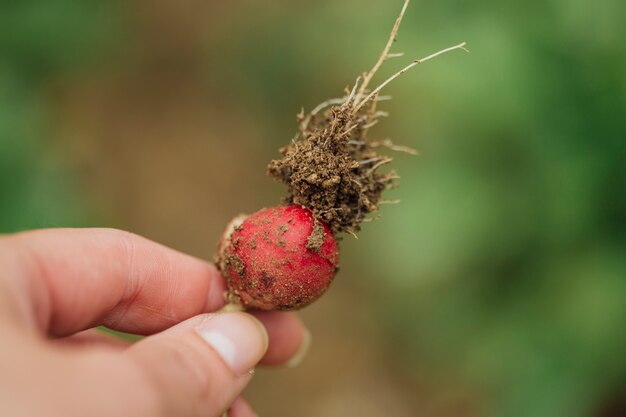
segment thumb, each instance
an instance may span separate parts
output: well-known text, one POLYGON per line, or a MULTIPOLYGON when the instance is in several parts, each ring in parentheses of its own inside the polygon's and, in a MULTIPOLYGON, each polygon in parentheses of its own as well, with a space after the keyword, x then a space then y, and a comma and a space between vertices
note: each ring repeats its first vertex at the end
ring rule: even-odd
POLYGON ((226 410, 240 394, 252 377, 254 368, 264 355, 268 347, 268 335, 262 324, 251 315, 240 312, 231 312, 203 315, 190 319, 160 334, 143 339, 125 352, 144 372, 152 383, 159 405, 159 415, 194 416, 218 416, 226 410))

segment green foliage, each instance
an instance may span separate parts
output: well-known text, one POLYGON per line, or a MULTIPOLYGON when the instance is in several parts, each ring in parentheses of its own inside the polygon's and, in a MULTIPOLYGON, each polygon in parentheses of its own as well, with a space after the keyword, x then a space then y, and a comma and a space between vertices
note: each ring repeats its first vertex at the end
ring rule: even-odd
MULTIPOLYGON (((626 104, 623 38, 626 34, 618 18, 624 8, 622 3, 604 4, 589 14, 568 3, 555 2, 544 6, 531 7, 519 16, 515 7, 500 4, 494 17, 488 9, 478 7, 455 13, 456 32, 465 32, 473 55, 453 63, 436 63, 407 82, 436 97, 433 125, 414 143, 427 154, 419 161, 403 162, 402 206, 384 211, 384 219, 370 230, 377 238, 368 241, 382 250, 375 277, 384 276, 393 305, 384 304, 381 313, 392 326, 394 337, 414 357, 416 370, 435 360, 444 368, 463 372, 471 382, 484 386, 493 402, 490 416, 589 416, 626 377, 626 367, 620 353, 626 349, 626 340, 621 329, 626 312, 626 274, 624 133, 626 104), (596 26, 601 33, 580 33, 596 26), (406 332, 406 322, 413 323, 414 332, 406 332)), ((404 94, 395 110, 398 114, 415 102, 404 94)))
POLYGON ((47 154, 51 152, 51 124, 49 117, 51 110, 43 90, 46 81, 63 71, 76 70, 86 63, 95 51, 104 47, 103 29, 111 30, 110 16, 99 2, 91 1, 65 0, 52 2, 40 0, 28 0, 0 5, 0 49, 2 53, 0 64, 0 231, 5 232, 37 227, 80 225, 87 214, 83 211, 67 176, 47 154))

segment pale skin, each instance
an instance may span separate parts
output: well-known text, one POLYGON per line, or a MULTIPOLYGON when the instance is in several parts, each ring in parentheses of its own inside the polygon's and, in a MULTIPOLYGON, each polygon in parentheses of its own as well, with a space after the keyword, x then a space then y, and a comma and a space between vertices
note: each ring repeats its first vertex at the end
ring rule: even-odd
POLYGON ((221 312, 225 282, 213 265, 130 233, 109 229, 52 229, 0 236, 0 415, 38 417, 203 416, 255 417, 252 409, 240 395, 253 376, 256 365, 281 366, 299 359, 306 344, 307 333, 298 317, 291 313, 267 312, 263 313, 221 312), (133 345, 94 330, 99 325, 148 337, 133 345))

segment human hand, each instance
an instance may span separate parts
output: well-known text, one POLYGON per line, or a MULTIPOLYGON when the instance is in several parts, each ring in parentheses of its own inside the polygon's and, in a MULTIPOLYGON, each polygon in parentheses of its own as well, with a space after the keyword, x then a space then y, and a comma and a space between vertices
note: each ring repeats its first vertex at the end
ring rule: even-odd
POLYGON ((219 416, 231 406, 228 416, 245 417, 256 415, 239 395, 251 379, 256 364, 285 365, 300 360, 308 343, 308 334, 298 318, 291 313, 263 312, 249 314, 240 312, 206 314, 219 310, 223 305, 224 281, 212 265, 129 233, 108 229, 52 229, 0 236, 0 415, 37 417, 202 416, 219 416), (100 324, 116 330, 148 336, 134 345, 92 329, 100 324))

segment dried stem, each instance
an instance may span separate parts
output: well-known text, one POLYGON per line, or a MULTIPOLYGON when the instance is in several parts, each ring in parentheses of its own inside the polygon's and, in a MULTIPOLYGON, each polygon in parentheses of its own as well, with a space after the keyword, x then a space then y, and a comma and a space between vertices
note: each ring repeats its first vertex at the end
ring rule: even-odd
POLYGON ((390 58, 401 56, 401 54, 389 54, 390 50, 397 37, 398 31, 406 11, 410 0, 405 0, 405 1, 399 16, 394 25, 386 45, 378 60, 374 66, 368 73, 364 75, 363 82, 359 91, 358 97, 363 97, 369 84, 369 83, 385 61, 390 58))
MULTIPOLYGON (((303 132, 307 129, 310 122, 313 117, 326 108, 330 106, 339 105, 343 105, 348 102, 347 96, 342 98, 335 98, 329 99, 317 105, 305 118, 304 114, 304 110, 302 110, 298 117, 302 121, 300 125, 300 131, 303 132)), ((381 101, 387 101, 393 98, 390 96, 379 96, 376 98, 376 102, 381 101)), ((298 137, 300 133, 297 133, 294 139, 298 137)))
POLYGON ((334 98, 325 101, 321 103, 308 114, 302 121, 300 129, 303 132, 305 132, 312 118, 325 108, 332 105, 340 105, 345 103, 345 98, 334 98))
POLYGON ((367 172, 366 175, 370 175, 379 168, 384 165, 391 163, 394 160, 391 158, 384 158, 382 159, 371 167, 367 172))
POLYGON ((354 105, 353 114, 355 114, 369 101, 374 97, 386 86, 394 80, 417 65, 421 64, 443 54, 459 49, 464 51, 469 52, 465 47, 466 43, 464 42, 460 44, 452 47, 450 47, 442 50, 432 54, 424 58, 416 60, 389 78, 380 85, 375 89, 365 98, 360 102, 354 105))
POLYGON ((397 145, 393 143, 390 139, 386 139, 379 142, 373 142, 369 145, 373 148, 376 148, 381 146, 385 147, 394 151, 401 152, 415 156, 420 155, 418 151, 412 148, 405 146, 397 145))
POLYGON ((378 205, 396 205, 401 203, 401 200, 397 199, 395 200, 380 200, 378 203, 378 205))
POLYGON ((315 115, 325 108, 332 105, 337 105, 342 104, 345 102, 345 98, 334 98, 325 101, 321 103, 314 109, 310 112, 310 115, 313 116, 315 115))
POLYGON ((361 80, 361 76, 358 76, 354 86, 350 94, 346 100, 346 104, 350 103, 355 97, 356 91, 361 80))
POLYGON ((357 240, 359 240, 358 236, 353 230, 349 229, 347 229, 346 232, 347 233, 349 234, 357 240))

